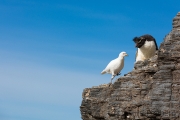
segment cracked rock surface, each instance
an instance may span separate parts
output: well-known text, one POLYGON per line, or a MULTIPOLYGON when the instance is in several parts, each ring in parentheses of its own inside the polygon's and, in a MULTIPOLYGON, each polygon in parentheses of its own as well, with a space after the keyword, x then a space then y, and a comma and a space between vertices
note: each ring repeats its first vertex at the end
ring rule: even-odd
POLYGON ((173 26, 172 30, 169 34, 165 36, 164 40, 161 44, 155 56, 143 62, 139 61, 134 65, 134 69, 130 72, 124 76, 117 79, 112 85, 106 84, 90 88, 83 89, 82 97, 83 99, 80 108, 82 120, 127 120, 125 119, 132 120, 180 120, 180 11, 173 20, 173 26))

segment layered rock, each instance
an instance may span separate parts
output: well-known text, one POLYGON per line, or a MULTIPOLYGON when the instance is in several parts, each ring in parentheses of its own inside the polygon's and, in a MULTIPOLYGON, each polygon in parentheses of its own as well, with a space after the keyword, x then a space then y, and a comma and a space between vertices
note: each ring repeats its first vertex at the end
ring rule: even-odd
POLYGON ((112 85, 106 84, 90 88, 84 89, 82 97, 83 97, 82 103, 80 107, 82 119, 85 120, 123 120, 127 119, 134 120, 138 119, 139 120, 157 119, 162 120, 180 120, 180 11, 173 20, 173 28, 171 32, 165 37, 163 42, 161 43, 160 47, 155 56, 150 59, 143 62, 141 61, 137 62, 134 66, 133 70, 124 76, 117 79, 112 85))

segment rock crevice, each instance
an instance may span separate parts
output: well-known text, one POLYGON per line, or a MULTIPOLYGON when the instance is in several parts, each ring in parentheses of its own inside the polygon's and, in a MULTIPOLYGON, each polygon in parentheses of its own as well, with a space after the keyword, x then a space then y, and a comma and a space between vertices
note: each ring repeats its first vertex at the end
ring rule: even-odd
POLYGON ((80 107, 81 115, 83 120, 127 120, 125 119, 134 120, 180 120, 180 11, 173 20, 173 27, 170 33, 165 36, 164 40, 161 44, 160 47, 155 56, 143 62, 139 61, 134 65, 134 69, 130 72, 124 76, 119 78, 111 85, 106 84, 90 88, 85 88, 82 95, 83 99, 80 107))

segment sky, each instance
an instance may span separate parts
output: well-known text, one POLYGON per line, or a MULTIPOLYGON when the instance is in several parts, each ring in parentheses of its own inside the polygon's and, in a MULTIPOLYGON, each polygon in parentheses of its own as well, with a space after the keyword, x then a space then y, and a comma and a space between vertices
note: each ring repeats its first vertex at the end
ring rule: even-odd
MULTIPOLYGON (((125 58, 125 66, 121 72, 121 76, 131 71, 134 66, 136 49, 132 39, 136 36, 140 36, 144 34, 151 34, 156 40, 159 47, 164 38, 172 29, 172 20, 180 10, 180 0, 128 0, 70 0, 0 0, 0 120, 81 120, 80 107, 82 99, 82 93, 85 88, 89 88, 102 84, 106 84, 110 82, 111 74, 100 75, 101 72, 111 60, 117 58, 120 52, 125 51, 129 56, 125 58)), ((119 76, 112 80, 115 81, 119 76)))

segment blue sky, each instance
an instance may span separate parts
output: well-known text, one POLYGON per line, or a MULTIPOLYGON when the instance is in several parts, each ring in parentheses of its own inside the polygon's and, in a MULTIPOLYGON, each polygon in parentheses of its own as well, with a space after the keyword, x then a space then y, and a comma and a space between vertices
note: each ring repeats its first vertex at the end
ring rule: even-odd
POLYGON ((146 1, 142 0, 137 1, 133 0, 128 1, 124 0, 87 0, 38 0, 0 0, 0 67, 0 120, 81 120, 79 106, 81 105, 83 89, 110 82, 110 74, 101 75, 100 73, 112 59, 116 58, 121 51, 125 51, 130 55, 125 60, 125 68, 121 71, 122 75, 129 72, 133 69, 135 58, 135 48, 132 40, 135 36, 139 36, 147 33, 153 35, 156 39, 159 46, 166 34, 170 32, 172 27, 172 20, 180 10, 179 6, 180 0, 157 0, 146 1))

